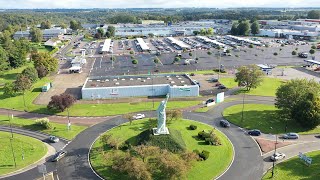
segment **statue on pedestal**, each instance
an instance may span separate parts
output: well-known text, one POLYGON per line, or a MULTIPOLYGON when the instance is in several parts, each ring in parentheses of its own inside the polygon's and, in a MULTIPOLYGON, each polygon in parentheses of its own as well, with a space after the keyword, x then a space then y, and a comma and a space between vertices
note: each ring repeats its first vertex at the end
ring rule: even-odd
POLYGON ((157 110, 157 114, 158 120, 157 128, 153 128, 153 133, 154 135, 169 134, 169 131, 167 127, 166 126, 166 110, 165 112, 167 101, 168 103, 169 95, 170 94, 167 94, 166 99, 161 102, 157 110))

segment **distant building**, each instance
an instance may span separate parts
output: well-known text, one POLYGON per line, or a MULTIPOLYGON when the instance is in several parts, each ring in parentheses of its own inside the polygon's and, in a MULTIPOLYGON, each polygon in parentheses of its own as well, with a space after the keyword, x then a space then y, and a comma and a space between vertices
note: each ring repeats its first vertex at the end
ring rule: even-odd
MULTIPOLYGON (((46 29, 42 30, 43 35, 43 39, 44 41, 48 40, 52 38, 59 37, 61 35, 63 35, 67 33, 67 30, 65 29, 57 28, 53 28, 51 29, 46 29)), ((22 38, 31 39, 30 31, 28 30, 26 31, 17 31, 13 36, 14 39, 18 39, 22 38)))
POLYGON ((61 41, 56 39, 50 39, 44 43, 44 46, 54 47, 57 46, 58 43, 61 43, 61 41))
POLYGON ((260 34, 259 32, 258 36, 270 37, 279 38, 287 38, 291 37, 294 39, 314 40, 319 36, 319 32, 302 31, 283 29, 260 29, 260 34))

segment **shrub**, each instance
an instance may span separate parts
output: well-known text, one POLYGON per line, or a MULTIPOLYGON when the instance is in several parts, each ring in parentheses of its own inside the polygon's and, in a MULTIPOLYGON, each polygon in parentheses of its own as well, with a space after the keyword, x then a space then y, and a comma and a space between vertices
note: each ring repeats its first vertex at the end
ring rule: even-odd
POLYGON ((190 76, 195 76, 195 73, 190 73, 190 76))
POLYGON ((199 60, 198 56, 196 59, 195 57, 195 60, 199 60))
POLYGON ((131 145, 129 141, 125 141, 120 147, 120 149, 124 151, 127 150, 131 149, 132 146, 131 145))
POLYGON ((274 52, 273 55, 276 56, 279 54, 276 52, 274 52))
POLYGON ((217 146, 221 145, 221 141, 220 140, 217 136, 212 136, 214 137, 206 138, 205 141, 208 145, 213 145, 217 146))
POLYGON ((133 59, 132 62, 132 64, 138 64, 138 60, 137 59, 133 59))
POLYGON ((195 125, 190 125, 189 128, 191 130, 196 130, 197 128, 197 126, 195 125))
POLYGON ((16 95, 15 87, 14 83, 10 82, 9 82, 5 83, 5 84, 3 88, 4 95, 8 97, 12 97, 16 95))
POLYGON ((313 45, 312 44, 311 49, 316 49, 316 47, 317 46, 313 45))
POLYGON ((249 48, 253 48, 254 47, 251 43, 249 46, 249 48))
POLYGON ((281 43, 281 47, 284 47, 286 45, 282 44, 281 43))
POLYGON ((292 51, 292 55, 297 55, 297 52, 296 51, 292 51))
POLYGON ((208 50, 207 54, 210 55, 213 53, 209 51, 208 50))
MULTIPOLYGON (((220 73, 226 73, 226 71, 225 70, 220 68, 220 73)), ((219 72, 219 69, 215 69, 212 71, 219 72)))
POLYGON ((203 140, 207 139, 205 138, 210 138, 211 136, 211 134, 207 132, 203 131, 202 131, 198 133, 198 137, 203 140))
POLYGON ((234 56, 238 58, 239 56, 240 55, 236 55, 234 56))
POLYGON ((39 126, 44 129, 51 129, 52 127, 52 125, 50 123, 48 118, 40 118, 42 119, 37 119, 35 122, 35 124, 39 126))
POLYGON ((190 56, 194 55, 190 52, 189 55, 190 56))
POLYGON ((310 49, 309 53, 312 54, 316 53, 315 52, 315 49, 310 49))
POLYGON ((178 62, 182 59, 179 57, 175 57, 174 60, 174 62, 178 62))
POLYGON ((209 151, 203 150, 199 155, 199 157, 203 159, 203 160, 207 160, 209 157, 210 152, 209 151))
POLYGON ((282 51, 282 48, 278 49, 281 51, 282 51))
POLYGON ((131 51, 128 53, 133 54, 134 54, 134 51, 131 51))
POLYGON ((135 59, 135 57, 133 56, 131 56, 131 59, 135 59))
POLYGON ((192 151, 198 155, 200 154, 200 151, 197 149, 196 149, 192 151))

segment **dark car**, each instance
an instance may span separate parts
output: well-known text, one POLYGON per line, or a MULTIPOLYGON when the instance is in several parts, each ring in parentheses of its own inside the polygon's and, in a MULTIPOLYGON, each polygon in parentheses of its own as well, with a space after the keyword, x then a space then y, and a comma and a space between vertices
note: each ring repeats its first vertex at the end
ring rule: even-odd
POLYGON ((205 104, 207 104, 215 102, 215 100, 213 99, 208 99, 205 104))
POLYGON ((249 130, 248 133, 249 135, 254 136, 260 136, 261 135, 261 131, 259 130, 255 129, 253 130, 249 130))
POLYGON ((224 128, 230 127, 230 123, 226 120, 220 120, 220 124, 222 127, 226 127, 224 128))
POLYGON ((59 138, 58 138, 54 136, 50 136, 49 139, 50 142, 55 143, 59 142, 59 138))
POLYGON ((53 162, 57 162, 58 161, 68 153, 65 151, 60 151, 56 153, 53 157, 51 161, 53 162))
POLYGON ((225 89, 227 88, 223 85, 221 85, 217 88, 220 89, 225 89))
POLYGON ((210 81, 213 82, 218 82, 218 79, 216 78, 211 78, 210 81))
POLYGON ((298 53, 298 56, 301 58, 308 58, 308 53, 302 52, 303 53, 298 53))

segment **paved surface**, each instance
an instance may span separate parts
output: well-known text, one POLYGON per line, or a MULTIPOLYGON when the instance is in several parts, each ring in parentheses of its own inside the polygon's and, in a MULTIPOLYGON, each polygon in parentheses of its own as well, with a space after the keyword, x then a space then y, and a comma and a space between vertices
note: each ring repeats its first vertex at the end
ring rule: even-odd
MULTIPOLYGON (((48 147, 50 152, 46 154, 49 155, 44 159, 35 164, 32 164, 28 167, 26 167, 24 172, 10 176, 11 177, 6 177, 3 179, 14 180, 26 180, 38 178, 42 176, 43 175, 39 173, 37 167, 35 166, 39 164, 37 163, 44 163, 47 167, 47 171, 49 172, 54 170, 55 168, 55 163, 47 162, 51 158, 54 153, 54 152, 59 151, 63 148, 65 147, 65 146, 68 142, 62 139, 57 143, 52 143, 48 142, 49 135, 38 132, 17 128, 12 128, 12 132, 15 133, 23 135, 32 137, 42 141, 46 143, 54 148, 53 150, 48 147)), ((10 132, 11 128, 7 126, 0 126, 0 131, 10 132)))

